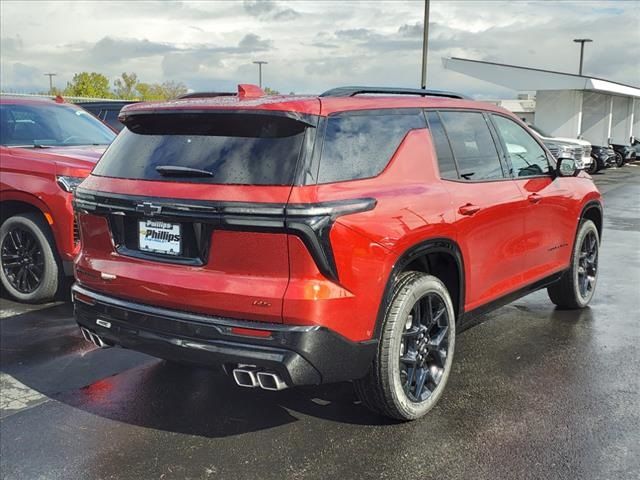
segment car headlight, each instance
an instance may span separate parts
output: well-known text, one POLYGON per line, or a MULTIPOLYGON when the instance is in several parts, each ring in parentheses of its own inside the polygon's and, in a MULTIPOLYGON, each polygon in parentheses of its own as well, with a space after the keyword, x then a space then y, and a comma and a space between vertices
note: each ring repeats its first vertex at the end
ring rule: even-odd
POLYGON ((65 191, 69 193, 73 193, 77 187, 84 179, 84 177, 62 176, 57 176, 57 182, 60 187, 65 191))

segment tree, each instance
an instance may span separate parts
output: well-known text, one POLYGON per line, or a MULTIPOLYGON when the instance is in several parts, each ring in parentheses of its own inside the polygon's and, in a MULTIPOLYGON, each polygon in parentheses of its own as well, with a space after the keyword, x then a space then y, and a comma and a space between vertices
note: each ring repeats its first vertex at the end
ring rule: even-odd
POLYGON ((160 92, 159 84, 150 84, 141 82, 137 84, 136 89, 139 95, 140 99, 144 101, 163 100, 165 99, 161 91, 160 92))
POLYGON ((68 82, 66 87, 64 90, 64 95, 71 96, 106 98, 110 98, 113 96, 110 90, 108 78, 102 74, 94 72, 80 72, 82 73, 75 74, 71 82, 68 82))
POLYGON ((187 89, 185 85, 181 83, 171 82, 165 82, 161 84, 156 83, 152 84, 144 83, 141 82, 137 84, 136 88, 142 100, 150 101, 157 100, 167 100, 176 98, 187 93, 187 89))
POLYGON ((188 92, 187 88, 183 83, 179 82, 167 81, 160 86, 163 93, 166 99, 174 99, 186 94, 188 92))
POLYGON ((280 93, 280 92, 269 87, 265 87, 264 90, 265 94, 268 95, 279 95, 280 93))
POLYGON ((123 99, 134 99, 136 96, 136 91, 138 83, 137 75, 134 73, 129 73, 123 72, 120 78, 116 79, 114 82, 114 92, 116 97, 123 99))

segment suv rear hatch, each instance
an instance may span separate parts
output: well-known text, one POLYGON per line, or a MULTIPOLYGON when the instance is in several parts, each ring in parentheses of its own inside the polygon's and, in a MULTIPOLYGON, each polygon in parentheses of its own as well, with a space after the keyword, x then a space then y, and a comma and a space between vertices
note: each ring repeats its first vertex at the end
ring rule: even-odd
POLYGON ((77 279, 86 287, 117 297, 159 306, 233 318, 273 322, 282 322, 282 303, 289 279, 288 249, 284 213, 299 167, 314 142, 316 115, 263 110, 207 110, 197 111, 169 109, 163 112, 139 112, 126 118, 126 128, 109 148, 90 176, 77 190, 75 199, 83 243, 76 265, 77 279))

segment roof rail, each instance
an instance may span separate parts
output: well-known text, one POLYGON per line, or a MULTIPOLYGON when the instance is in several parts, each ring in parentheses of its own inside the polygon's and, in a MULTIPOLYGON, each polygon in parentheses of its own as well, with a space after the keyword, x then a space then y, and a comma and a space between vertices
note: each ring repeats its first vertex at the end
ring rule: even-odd
POLYGON ((461 99, 469 99, 469 97, 457 93, 445 91, 410 88, 378 87, 354 86, 348 86, 344 87, 340 87, 329 90, 321 94, 320 97, 352 97, 361 94, 378 94, 401 95, 434 96, 461 99))
POLYGON ((184 95, 177 97, 177 99, 203 98, 209 98, 225 96, 234 96, 237 94, 234 92, 191 92, 193 93, 188 93, 184 95))

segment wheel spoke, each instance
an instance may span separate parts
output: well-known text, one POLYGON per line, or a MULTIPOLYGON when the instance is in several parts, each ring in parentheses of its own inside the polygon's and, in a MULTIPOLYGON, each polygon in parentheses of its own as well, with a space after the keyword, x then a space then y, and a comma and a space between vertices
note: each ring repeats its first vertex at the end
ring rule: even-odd
POLYGON ((435 337, 431 337, 429 343, 428 341, 428 345, 431 349, 431 347, 436 348, 440 348, 442 343, 446 337, 448 332, 448 325, 444 325, 446 326, 441 327, 441 329, 435 337))
POLYGON ((14 234, 14 231, 10 231, 8 234, 8 236, 13 244, 14 250, 15 252, 19 251, 19 247, 14 234))
POLYGON ((434 316, 434 324, 440 326, 440 321, 443 317, 446 312, 446 307, 443 306, 434 316))
POLYGON ((417 327, 421 326, 422 313, 422 309, 421 300, 417 301, 413 308, 412 317, 412 326, 417 327))
POLYGON ((412 326, 409 330, 405 330, 402 334, 403 339, 404 338, 409 338, 409 339, 418 337, 420 333, 424 332, 424 327, 420 326, 412 326))
POLYGON ((417 361, 416 357, 418 353, 414 350, 410 350, 400 357, 400 361, 405 364, 410 365, 415 365, 417 361))
POLYGON ((446 359, 446 350, 445 350, 437 348, 430 351, 431 355, 434 360, 436 365, 441 368, 444 368, 445 363, 446 359))
POLYGON ((429 374, 428 370, 424 369, 420 369, 420 372, 418 373, 418 377, 416 381, 415 391, 414 395, 417 401, 420 401, 425 384, 429 374))

